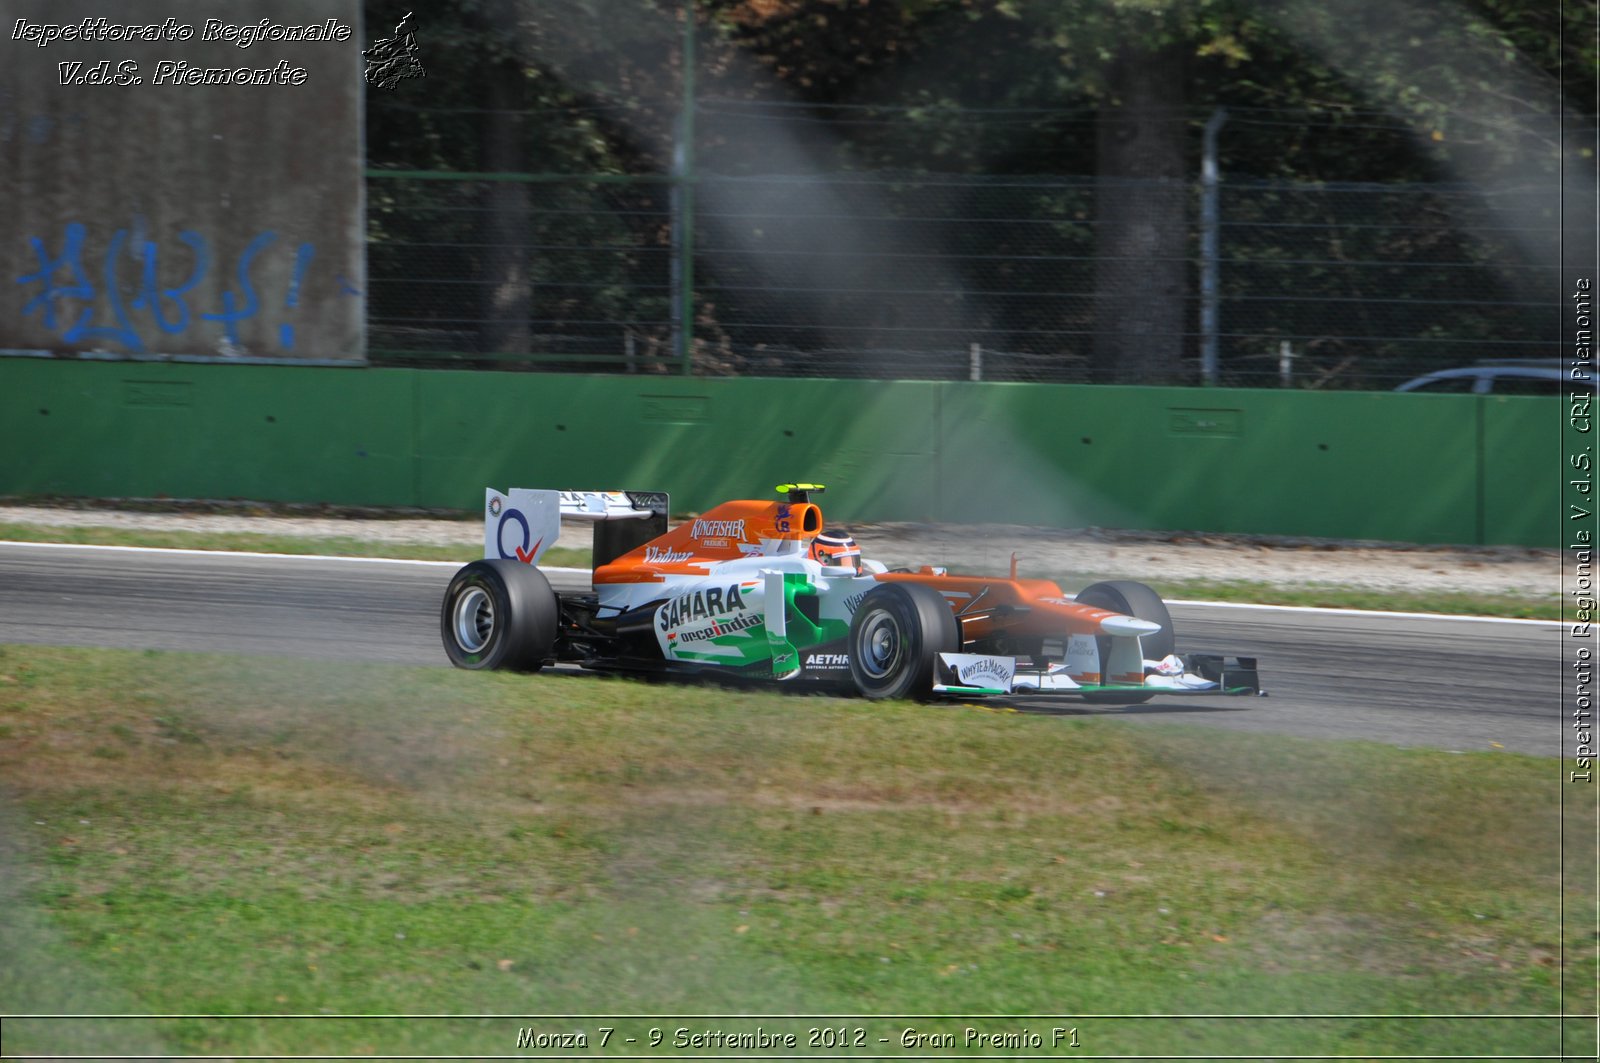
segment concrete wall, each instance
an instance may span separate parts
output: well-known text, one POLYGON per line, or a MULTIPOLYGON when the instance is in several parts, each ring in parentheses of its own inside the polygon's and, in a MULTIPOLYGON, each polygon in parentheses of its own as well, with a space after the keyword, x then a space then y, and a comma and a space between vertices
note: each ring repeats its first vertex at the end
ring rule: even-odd
POLYGON ((1532 398, 951 383, 606 376, 0 358, 0 495, 212 497, 475 509, 484 486, 620 487, 671 491, 675 510, 699 510, 728 497, 763 497, 775 483, 799 478, 829 483, 828 508, 843 520, 951 520, 1367 538, 1420 542, 1557 545, 1560 434, 1566 408, 1556 399, 1532 398))
POLYGON ((358 0, 267 0, 239 6, 189 0, 129 0, 114 4, 75 0, 8 0, 0 30, 0 337, 0 348, 276 358, 360 359, 364 357, 364 211, 362 167, 363 32, 358 0), (336 22, 349 39, 239 43, 205 39, 208 19, 255 28, 261 19, 287 26, 336 22), (38 27, 81 27, 84 19, 194 31, 189 40, 28 40, 38 27), (200 68, 265 68, 291 84, 185 84, 159 65, 164 61, 200 68))

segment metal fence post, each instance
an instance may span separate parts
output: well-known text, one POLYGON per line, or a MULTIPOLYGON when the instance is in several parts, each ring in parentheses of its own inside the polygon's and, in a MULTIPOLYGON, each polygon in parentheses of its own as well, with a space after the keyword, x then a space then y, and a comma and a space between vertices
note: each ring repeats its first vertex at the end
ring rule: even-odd
POLYGON ((695 35, 694 0, 683 0, 682 99, 673 159, 672 205, 671 320, 674 350, 685 376, 693 373, 692 356, 694 316, 693 259, 694 187, 695 35))
POLYGON ((1205 385, 1216 385, 1218 372, 1219 283, 1219 226, 1217 136, 1227 117, 1226 108, 1217 107, 1204 126, 1201 201, 1201 252, 1200 275, 1201 300, 1200 315, 1202 380, 1205 385))

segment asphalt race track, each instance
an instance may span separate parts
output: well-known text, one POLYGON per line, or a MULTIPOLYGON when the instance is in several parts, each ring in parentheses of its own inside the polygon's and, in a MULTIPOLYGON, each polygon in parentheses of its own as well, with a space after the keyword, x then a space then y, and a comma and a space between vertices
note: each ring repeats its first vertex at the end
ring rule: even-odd
MULTIPOLYGON (((1213 651, 1258 656, 1267 698, 1161 699, 1130 708, 1091 707, 1069 699, 1017 701, 1018 707, 1075 715, 1114 715, 1145 722, 1182 721, 1246 730, 1318 737, 1357 738, 1462 751, 1498 749, 1559 757, 1567 737, 1562 704, 1562 629, 1556 624, 1185 604, 1172 606, 1180 651, 1213 651)), ((446 666, 437 611, 453 563, 395 562, 0 543, 0 642, 244 653, 446 666)), ((560 590, 587 587, 586 573, 557 570, 551 580, 560 590)))

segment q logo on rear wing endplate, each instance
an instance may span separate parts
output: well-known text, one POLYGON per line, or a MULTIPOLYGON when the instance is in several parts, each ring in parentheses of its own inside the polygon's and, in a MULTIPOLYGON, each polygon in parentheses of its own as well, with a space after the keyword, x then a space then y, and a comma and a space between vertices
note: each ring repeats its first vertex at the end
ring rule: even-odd
POLYGON ((602 542, 648 539, 665 531, 669 502, 666 492, 566 491, 515 488, 503 493, 488 487, 485 498, 484 558, 491 559, 511 559, 534 565, 559 537, 561 518, 607 522, 596 530, 596 565, 601 564, 602 542), (623 532, 602 533, 610 522, 645 522, 623 532))

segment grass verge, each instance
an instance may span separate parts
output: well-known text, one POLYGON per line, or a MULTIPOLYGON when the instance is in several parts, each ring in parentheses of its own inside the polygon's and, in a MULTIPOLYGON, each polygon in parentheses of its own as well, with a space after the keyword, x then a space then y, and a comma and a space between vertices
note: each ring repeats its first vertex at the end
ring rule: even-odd
MULTIPOLYGON (((1502 754, 1466 755, 1083 719, 560 676, 521 677, 375 665, 17 646, 0 648, 0 889, 0 997, 9 1013, 747 1015, 748 1019, 324 1021, 257 1018, 61 1024, 8 1020, 7 1053, 138 1051, 219 1054, 507 1054, 522 1027, 551 1035, 618 1026, 607 1052, 641 1052, 654 1025, 672 1048, 676 1030, 793 1030, 804 1054, 810 1027, 864 1029, 870 1056, 902 1058, 904 1029, 953 1034, 1079 1027, 1080 1053, 1541 1055, 1557 1051, 1558 1021, 1067 1019, 1073 1015, 1553 1013, 1564 949, 1574 984, 1594 984, 1593 942, 1581 924, 1561 933, 1559 761, 1502 754), (1036 1020, 761 1019, 802 1014, 1039 1015, 1036 1020)), ((1568 906, 1592 912, 1595 899, 1566 884, 1568 906)))
MULTIPOLYGON (((1536 596, 1375 590, 1322 585, 1290 586, 1248 581, 1150 581, 1163 597, 1272 604, 1560 620, 1560 595, 1536 596)), ((321 538, 243 533, 173 532, 86 527, 70 528, 0 522, 0 539, 31 541, 364 557, 393 557, 466 563, 482 555, 476 545, 438 545, 365 540, 352 537, 321 538)), ((541 560, 549 566, 587 567, 592 559, 589 550, 554 547, 541 560)), ((1069 593, 1103 577, 1095 574, 1071 574, 1054 577, 1069 593)))

